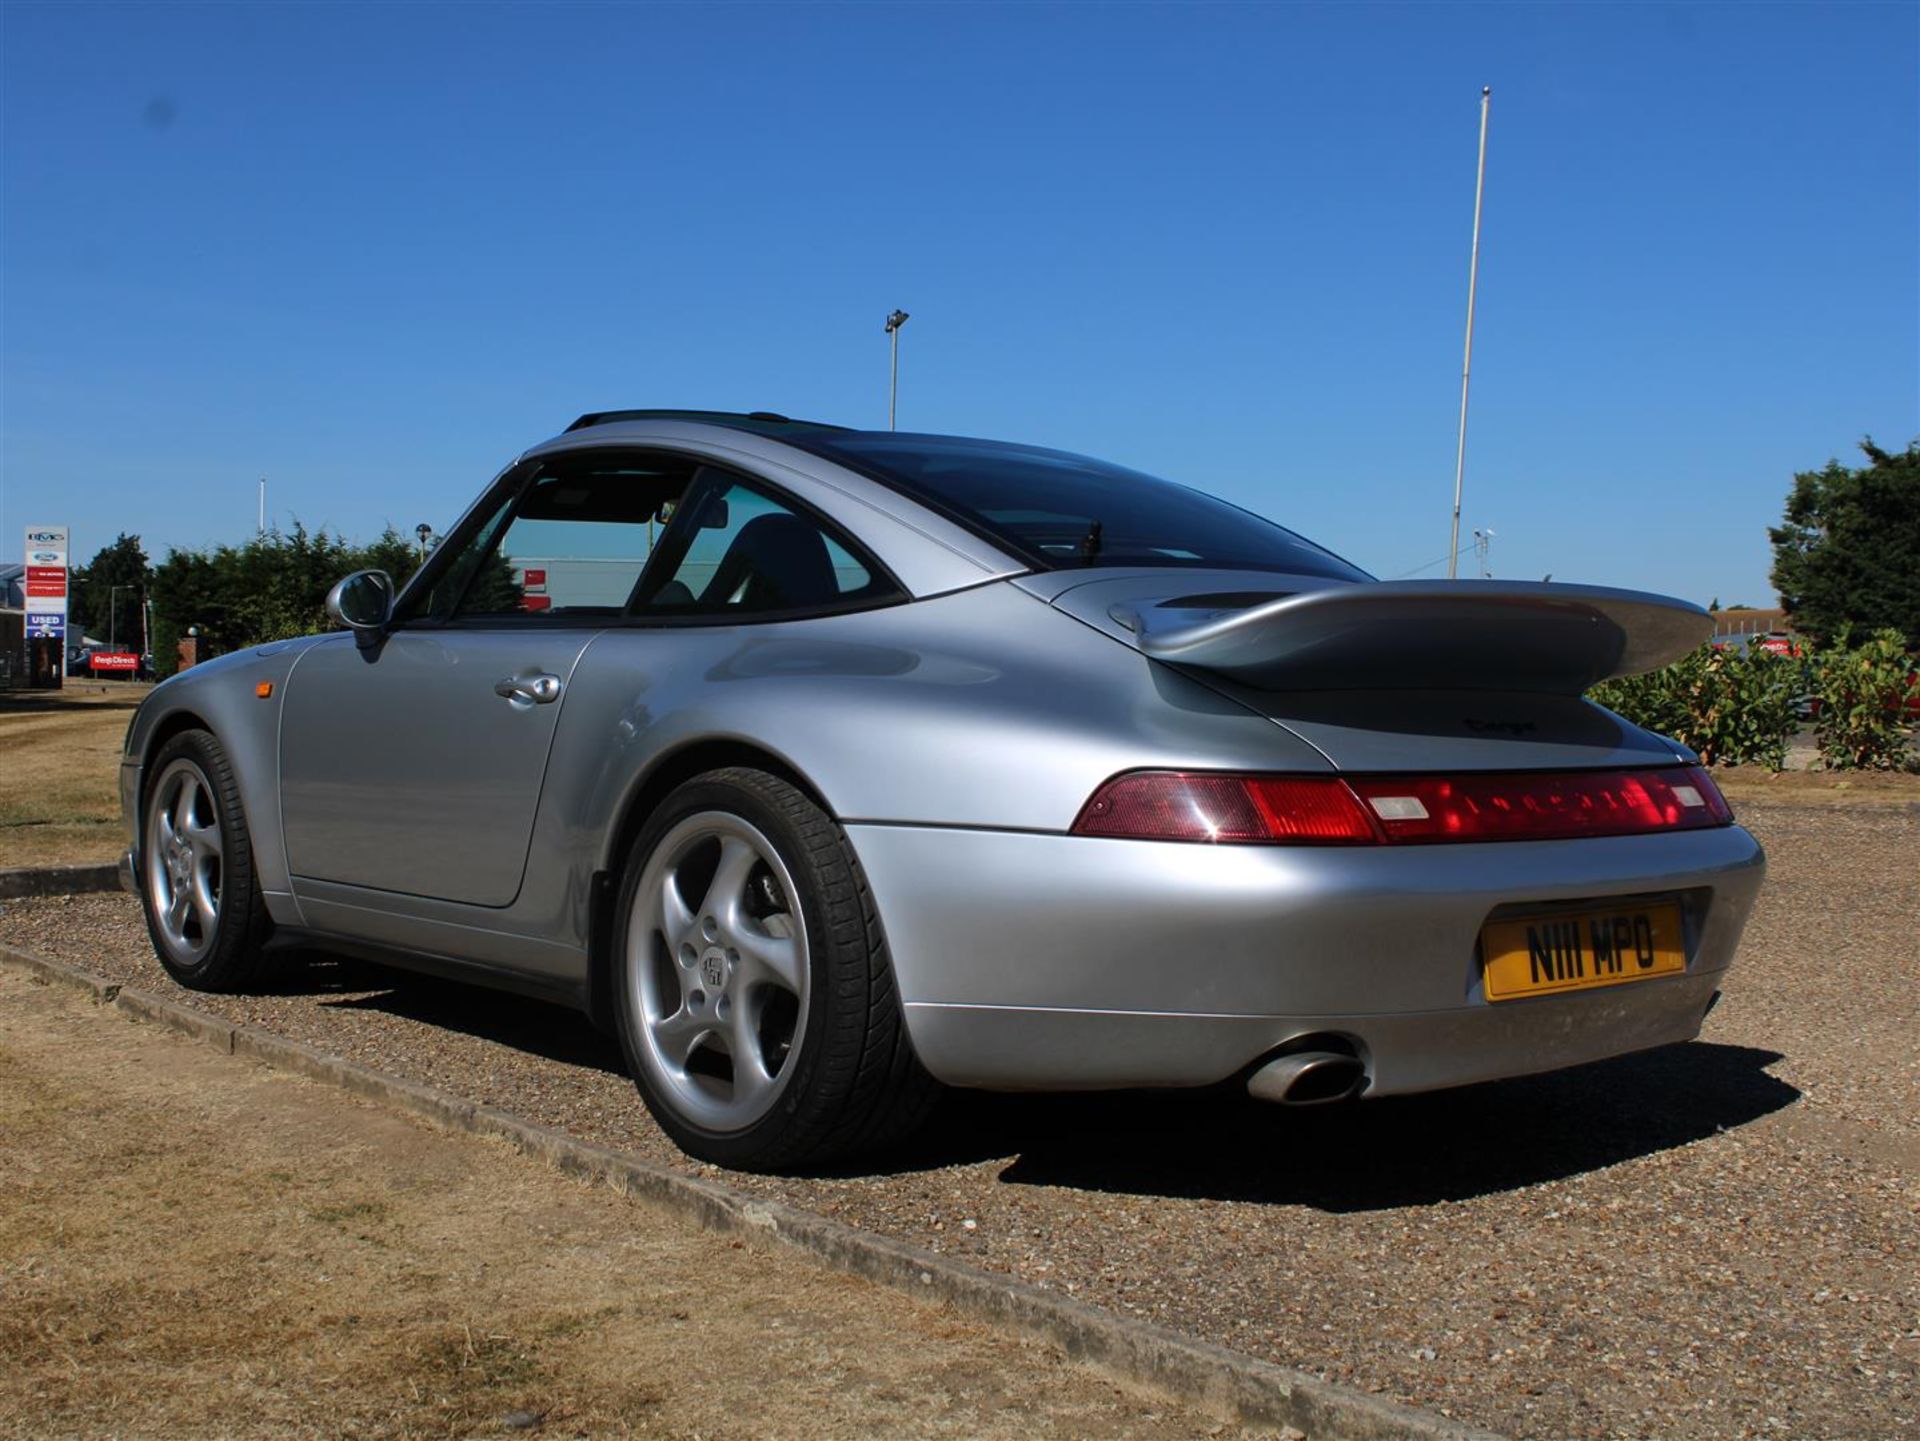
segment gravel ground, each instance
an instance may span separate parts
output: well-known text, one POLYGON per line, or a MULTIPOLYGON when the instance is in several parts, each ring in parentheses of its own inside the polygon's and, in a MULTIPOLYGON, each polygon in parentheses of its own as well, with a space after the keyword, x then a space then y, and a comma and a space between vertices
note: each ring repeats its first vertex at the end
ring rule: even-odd
MULTIPOLYGON (((1888 1437, 1920 1429, 1920 968, 1911 930, 1920 902, 1920 808, 1745 805, 1742 816, 1768 846, 1774 869, 1738 965, 1702 1041, 1534 1080, 1306 1113, 1264 1109, 1211 1096, 953 1097, 914 1149, 858 1174, 769 1180, 688 1164, 649 1123, 610 1044, 575 1017, 523 1001, 332 961, 315 962, 284 996, 197 999, 203 1008, 613 1144, 1262 1356, 1522 1437, 1888 1437)), ((132 983, 163 987, 131 900, 97 897, 8 904, 0 938, 132 983)))

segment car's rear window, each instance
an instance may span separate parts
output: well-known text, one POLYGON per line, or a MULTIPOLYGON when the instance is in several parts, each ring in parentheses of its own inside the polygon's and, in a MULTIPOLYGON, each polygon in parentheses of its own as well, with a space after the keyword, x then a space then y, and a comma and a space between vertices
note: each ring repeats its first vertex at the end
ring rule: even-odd
POLYGON ((1186 486, 1071 453, 1001 442, 916 434, 843 432, 806 436, 805 448, 859 470, 1006 546, 1041 568, 1154 565, 1268 570, 1352 580, 1371 578, 1330 552, 1270 521, 1186 486))

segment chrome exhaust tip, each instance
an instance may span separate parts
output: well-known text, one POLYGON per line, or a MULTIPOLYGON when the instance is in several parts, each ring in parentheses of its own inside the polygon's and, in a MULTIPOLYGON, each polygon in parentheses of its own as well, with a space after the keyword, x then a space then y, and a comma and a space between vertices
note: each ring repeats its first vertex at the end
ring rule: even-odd
POLYGON ((1347 1053, 1326 1051, 1298 1051, 1278 1057, 1255 1071, 1248 1079, 1247 1090, 1254 1099, 1295 1106, 1329 1103, 1349 1098, 1363 1086, 1367 1078, 1365 1066, 1356 1056, 1347 1053))

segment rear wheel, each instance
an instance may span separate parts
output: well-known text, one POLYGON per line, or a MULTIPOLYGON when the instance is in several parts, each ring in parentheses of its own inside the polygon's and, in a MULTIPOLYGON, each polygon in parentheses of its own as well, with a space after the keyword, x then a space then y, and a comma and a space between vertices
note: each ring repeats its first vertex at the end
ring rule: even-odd
POLYGON ((670 794, 629 855, 619 900, 616 1017, 630 1068, 649 1110, 678 1145, 700 1159, 743 1169, 775 1169, 819 1162, 898 1139, 922 1119, 938 1092, 909 1046, 872 897, 842 829, 796 787, 765 772, 735 767, 701 776, 670 794))
POLYGON ((152 942, 162 966, 179 984, 202 991, 240 991, 260 984, 270 968, 263 948, 271 927, 255 875, 248 828, 230 763, 218 741, 209 732, 191 729, 170 739, 154 757, 144 803, 141 858, 144 910, 152 942))

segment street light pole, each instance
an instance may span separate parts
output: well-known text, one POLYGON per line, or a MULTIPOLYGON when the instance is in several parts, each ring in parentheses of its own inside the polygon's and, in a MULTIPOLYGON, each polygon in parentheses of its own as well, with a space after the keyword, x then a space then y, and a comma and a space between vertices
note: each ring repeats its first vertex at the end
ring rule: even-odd
POLYGON ((1456 463, 1456 474, 1448 564, 1448 579, 1456 578, 1464 466, 1464 457, 1479 248, 1484 184, 1488 114, 1490 106, 1490 86, 1483 86, 1469 287, 1456 463))
POLYGON ((896 309, 886 318, 885 329, 891 340, 891 354, 889 400, 889 430, 896 429, 896 416, 899 330, 909 318, 908 312, 896 309))

